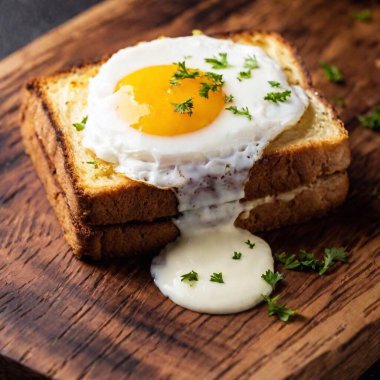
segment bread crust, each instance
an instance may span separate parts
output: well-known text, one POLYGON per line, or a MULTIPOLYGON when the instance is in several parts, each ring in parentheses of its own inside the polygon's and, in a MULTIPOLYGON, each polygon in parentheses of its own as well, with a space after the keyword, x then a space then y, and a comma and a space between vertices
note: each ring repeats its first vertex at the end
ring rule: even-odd
MULTIPOLYGON (((87 64, 59 73, 52 77, 36 79, 27 84, 23 97, 22 125, 24 129, 29 128, 35 130, 57 172, 57 179, 65 195, 72 214, 85 225, 102 225, 143 221, 150 222, 159 218, 176 216, 178 203, 176 197, 172 189, 160 189, 145 183, 134 181, 127 178, 113 186, 95 190, 81 186, 80 179, 70 147, 59 125, 58 118, 54 111, 46 92, 47 82, 93 70, 95 73, 100 62, 93 64, 87 64)), ((245 189, 245 199, 254 199, 290 190, 301 185, 315 182, 318 178, 345 171, 350 161, 347 133, 331 107, 320 95, 313 92, 313 96, 317 97, 331 115, 332 121, 342 130, 337 139, 331 139, 320 144, 314 142, 284 149, 276 148, 275 144, 270 144, 262 157, 252 168, 245 189)), ((240 42, 261 41, 265 43, 270 39, 276 39, 283 47, 283 54, 288 54, 299 73, 299 84, 310 90, 311 83, 310 78, 298 54, 293 46, 276 33, 242 31, 224 34, 218 37, 234 39, 240 42)))
MULTIPOLYGON (((73 252, 78 258, 87 257, 97 260, 138 255, 149 252, 156 252, 178 237, 179 231, 173 222, 169 219, 143 223, 129 223, 100 226, 92 226, 84 224, 72 214, 64 195, 56 180, 57 175, 36 135, 23 127, 22 131, 26 149, 32 160, 38 176, 45 187, 48 200, 55 212, 62 227, 63 233, 73 252)), ((239 227, 247 229, 253 233, 272 229, 286 225, 305 221, 313 217, 322 215, 343 202, 347 194, 348 188, 348 178, 346 173, 338 173, 320 179, 314 184, 306 188, 289 201, 277 199, 273 202, 260 205, 251 210, 248 217, 244 217, 242 213, 235 223, 239 227)))

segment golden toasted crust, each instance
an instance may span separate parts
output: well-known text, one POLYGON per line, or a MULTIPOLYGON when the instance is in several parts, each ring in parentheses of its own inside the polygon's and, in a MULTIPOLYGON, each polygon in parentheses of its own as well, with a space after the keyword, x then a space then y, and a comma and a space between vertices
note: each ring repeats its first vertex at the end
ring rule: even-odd
MULTIPOLYGON (((100 63, 96 63, 75 68, 51 77, 32 80, 24 90, 22 118, 23 129, 32 128, 39 137, 57 173, 57 180, 62 188, 72 214, 84 224, 97 225, 124 223, 134 221, 152 221, 158 218, 174 216, 177 212, 177 200, 172 190, 159 189, 144 183, 133 181, 120 175, 114 175, 118 179, 110 185, 95 188, 83 185, 80 172, 68 136, 63 133, 63 129, 59 122, 59 117, 49 96, 49 84, 58 81, 71 81, 77 86, 85 86, 74 78, 83 77, 88 78, 95 75, 100 63)), ((315 182, 317 178, 344 171, 349 164, 350 158, 347 135, 342 124, 326 101, 310 89, 310 79, 296 51, 290 44, 275 33, 253 32, 236 32, 219 36, 223 38, 230 38, 238 42, 256 44, 268 50, 272 46, 280 45, 281 49, 272 49, 271 54, 286 62, 284 69, 291 83, 300 85, 307 90, 313 102, 297 126, 285 132, 268 146, 262 159, 255 163, 245 187, 245 199, 253 199, 290 190, 301 185, 315 182), (309 126, 315 123, 316 114, 320 118, 325 117, 324 123, 335 126, 336 136, 321 137, 317 139, 309 139, 309 126)))
POLYGON ((147 252, 154 252, 161 249, 170 242, 175 240, 179 233, 175 225, 168 218, 149 223, 127 223, 118 225, 98 226, 88 226, 74 216, 68 206, 67 200, 56 179, 57 175, 53 166, 46 154, 41 143, 31 129, 22 127, 23 140, 27 151, 31 158, 37 174, 44 186, 49 202, 53 208, 60 223, 65 237, 72 249, 74 254, 79 257, 88 256, 96 260, 105 258, 130 256, 147 252))
MULTIPOLYGON (((29 128, 22 128, 23 137, 27 151, 31 158, 37 173, 45 188, 48 200, 53 208, 61 225, 65 237, 76 256, 81 257, 87 256, 96 260, 117 257, 123 257, 141 254, 145 252, 154 252, 160 249, 177 238, 179 231, 170 220, 163 220, 147 223, 130 223, 101 226, 91 226, 85 224, 73 216, 62 191, 57 183, 55 170, 36 135, 29 128)), ((348 181, 346 173, 339 173, 324 178, 306 188, 289 201, 276 199, 271 203, 265 203, 254 208, 247 217, 240 216, 235 224, 240 227, 248 229, 253 233, 307 220, 314 216, 321 215, 344 201, 348 188, 348 181)))

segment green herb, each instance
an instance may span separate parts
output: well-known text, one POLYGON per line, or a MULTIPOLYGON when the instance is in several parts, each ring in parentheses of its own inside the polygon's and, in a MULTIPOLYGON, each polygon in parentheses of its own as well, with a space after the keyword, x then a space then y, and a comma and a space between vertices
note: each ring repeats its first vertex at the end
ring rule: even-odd
POLYGON ((188 59, 192 58, 192 55, 186 55, 183 57, 185 60, 188 59))
POLYGON ((279 83, 281 82, 273 81, 269 81, 267 82, 271 85, 270 86, 275 88, 279 88, 281 84, 279 83))
POLYGON ((251 70, 247 70, 249 71, 243 71, 239 72, 239 74, 237 78, 239 81, 243 81, 242 80, 251 78, 251 70))
POLYGON ((324 251, 325 252, 323 262, 322 268, 319 271, 319 275, 322 275, 326 273, 333 264, 337 261, 339 261, 345 263, 348 261, 348 254, 345 249, 346 248, 341 247, 339 248, 334 247, 330 248, 326 248, 324 251))
POLYGON ((373 17, 372 12, 370 9, 364 9, 360 11, 352 14, 352 17, 357 20, 360 21, 366 22, 371 21, 373 17))
POLYGON ((194 70, 190 71, 186 68, 186 64, 185 61, 181 61, 183 62, 179 62, 173 63, 173 64, 177 65, 177 69, 170 80, 170 84, 173 85, 178 85, 180 80, 189 79, 193 79, 199 77, 199 72, 198 70, 194 70))
POLYGON ((337 107, 344 107, 345 105, 345 101, 343 97, 339 96, 333 96, 329 98, 329 99, 332 104, 337 107))
POLYGON ((338 68, 337 66, 331 65, 321 60, 320 64, 325 76, 328 81, 335 83, 342 83, 344 82, 344 78, 341 72, 338 68))
POLYGON ((319 270, 321 263, 318 259, 316 259, 313 253, 304 250, 300 250, 298 257, 294 254, 288 255, 284 252, 275 255, 276 260, 280 262, 284 265, 286 269, 293 270, 303 271, 310 270, 319 270))
POLYGON ((358 116, 358 118, 361 124, 361 127, 374 130, 375 131, 380 131, 380 104, 374 106, 372 110, 366 114, 358 116))
POLYGON ((192 115, 193 111, 194 110, 192 110, 194 106, 193 103, 192 98, 190 98, 181 103, 172 103, 172 104, 174 107, 174 111, 182 114, 186 113, 190 116, 192 115))
POLYGON ((210 83, 202 82, 201 84, 201 88, 199 92, 200 96, 207 98, 208 98, 208 95, 209 91, 215 92, 219 90, 222 86, 224 84, 223 75, 218 74, 210 72, 206 72, 205 77, 207 78, 212 82, 210 83))
POLYGON ((235 97, 231 94, 229 95, 225 95, 224 100, 225 103, 229 103, 233 102, 234 98, 235 97))
POLYGON ((224 283, 222 272, 218 273, 215 273, 215 272, 211 275, 210 276, 210 281, 213 282, 224 283))
POLYGON ((214 56, 213 58, 205 58, 205 62, 211 64, 213 69, 223 69, 231 67, 232 66, 228 64, 227 53, 219 53, 219 60, 218 58, 214 56))
POLYGON ((259 68, 259 65, 255 56, 250 56, 244 59, 244 68, 248 69, 247 71, 243 71, 239 72, 239 74, 237 78, 240 81, 251 78, 252 70, 255 69, 259 68))
POLYGON ((255 243, 253 243, 248 239, 249 240, 245 241, 245 244, 251 249, 253 249, 255 247, 255 243))
POLYGON ((259 68, 259 65, 255 56, 250 56, 244 59, 244 68, 251 70, 259 68))
POLYGON ((271 92, 267 94, 264 98, 264 100, 267 100, 275 103, 284 102, 285 102, 290 95, 291 95, 291 91, 289 90, 285 90, 287 91, 279 92, 271 92))
POLYGON ((263 279, 271 286, 274 291, 275 288, 277 283, 283 279, 284 279, 284 275, 279 272, 274 272, 270 270, 268 270, 260 277, 263 279))
POLYGON ((285 304, 278 304, 277 301, 278 301, 280 296, 279 295, 272 297, 266 295, 262 295, 262 296, 264 300, 268 305, 268 315, 271 316, 275 316, 280 320, 284 322, 288 322, 291 317, 292 317, 299 313, 295 310, 288 308, 287 308, 285 304))
POLYGON ((87 116, 83 117, 83 118, 80 123, 73 123, 73 125, 76 129, 78 131, 82 131, 84 129, 88 119, 88 116, 87 116))
POLYGON ((226 110, 228 110, 232 112, 233 114, 247 117, 248 120, 252 120, 252 116, 249 111, 248 108, 249 107, 244 107, 240 109, 239 109, 235 106, 231 106, 226 108, 226 110))
POLYGON ((242 253, 240 252, 235 251, 233 256, 232 259, 236 260, 240 260, 242 256, 242 253))
POLYGON ((327 248, 323 251, 325 252, 323 260, 319 260, 315 257, 313 253, 304 250, 300 250, 298 257, 294 254, 288 255, 284 252, 280 254, 275 255, 276 260, 283 264, 285 268, 290 270, 305 271, 310 270, 318 272, 321 275, 325 274, 328 270, 336 261, 347 262, 347 253, 344 247, 338 248, 334 247, 332 248, 327 248))
POLYGON ((194 282, 198 281, 199 277, 198 278, 198 273, 193 270, 192 271, 187 273, 183 275, 181 275, 181 282, 188 282, 192 287, 194 284, 194 282))
POLYGON ((98 162, 96 161, 88 161, 87 164, 93 165, 96 170, 98 167, 98 162))

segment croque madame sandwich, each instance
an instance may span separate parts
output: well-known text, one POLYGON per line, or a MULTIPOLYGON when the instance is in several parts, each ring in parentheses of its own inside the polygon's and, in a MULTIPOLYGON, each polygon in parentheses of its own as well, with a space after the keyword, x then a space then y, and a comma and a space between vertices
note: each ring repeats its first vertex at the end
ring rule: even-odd
POLYGON ((348 192, 348 178, 346 172, 350 158, 347 133, 331 107, 311 86, 310 79, 293 47, 276 33, 240 32, 211 38, 203 35, 177 38, 163 38, 122 50, 107 60, 75 68, 49 77, 34 79, 27 84, 23 99, 22 130, 25 147, 45 188, 47 196, 62 226, 63 232, 75 255, 98 259, 133 255, 148 251, 158 251, 175 240, 187 225, 215 225, 232 216, 236 226, 254 233, 300 222, 325 213, 343 202, 348 192))

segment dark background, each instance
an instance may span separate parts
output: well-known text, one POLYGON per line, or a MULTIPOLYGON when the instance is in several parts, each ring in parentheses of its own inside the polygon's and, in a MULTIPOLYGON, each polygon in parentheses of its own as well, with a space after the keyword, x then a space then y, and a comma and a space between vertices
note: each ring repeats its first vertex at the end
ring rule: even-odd
MULTIPOLYGON (((91 6, 104 0, 0 0, 0 59, 3 58, 49 30, 60 24, 91 6)), ((380 360, 362 376, 359 380, 374 380, 380 378, 380 360)))

